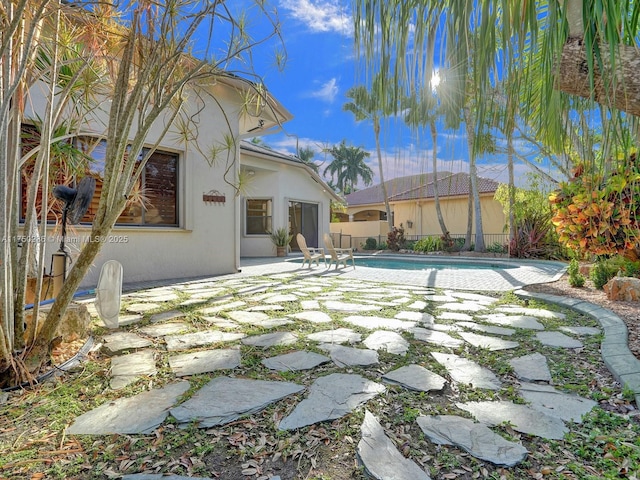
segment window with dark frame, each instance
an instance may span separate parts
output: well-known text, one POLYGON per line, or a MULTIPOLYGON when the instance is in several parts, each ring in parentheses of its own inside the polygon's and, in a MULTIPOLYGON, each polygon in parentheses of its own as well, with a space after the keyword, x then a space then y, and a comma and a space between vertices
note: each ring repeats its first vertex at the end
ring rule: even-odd
POLYGON ((246 223, 245 231, 246 235, 266 235, 270 233, 272 229, 272 199, 246 199, 245 205, 246 223))
MULTIPOLYGON (((179 156, 174 153, 156 150, 149 159, 140 178, 134 187, 129 202, 118 219, 116 225, 158 226, 178 226, 178 174, 179 156)), ((86 165, 84 166, 85 174, 94 176, 96 180, 96 190, 87 214, 82 218, 82 223, 91 223, 97 210, 101 192, 106 141, 89 138, 76 138, 73 145, 79 150, 87 154, 86 165)), ((29 151, 32 145, 37 144, 37 131, 34 126, 23 125, 23 155, 29 151)), ((27 177, 33 161, 26 164, 23 170, 21 194, 22 198, 21 209, 21 220, 25 218, 27 177)), ((53 209, 47 217, 54 222, 61 214, 59 202, 54 202, 49 206, 53 209)), ((54 183, 60 183, 69 179, 61 178, 54 177, 54 183)), ((140 155, 140 159, 149 151, 145 149, 140 155)), ((54 161, 53 167, 57 168, 54 161)))

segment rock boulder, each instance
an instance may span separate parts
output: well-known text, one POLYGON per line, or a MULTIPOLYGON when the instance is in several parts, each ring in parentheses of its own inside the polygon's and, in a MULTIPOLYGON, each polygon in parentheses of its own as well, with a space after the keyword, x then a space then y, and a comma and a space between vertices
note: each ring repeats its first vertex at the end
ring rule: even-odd
POLYGON ((640 279, 632 277, 614 277, 603 287, 608 299, 614 301, 640 301, 640 279))

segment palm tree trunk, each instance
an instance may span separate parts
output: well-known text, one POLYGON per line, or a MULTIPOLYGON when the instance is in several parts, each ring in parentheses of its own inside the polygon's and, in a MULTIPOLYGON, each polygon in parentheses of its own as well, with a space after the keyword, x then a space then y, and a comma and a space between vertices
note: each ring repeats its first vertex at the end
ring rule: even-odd
POLYGON ((511 135, 508 136, 508 150, 507 154, 508 166, 508 200, 509 234, 509 246, 511 246, 515 238, 516 231, 514 210, 515 200, 514 171, 513 159, 514 155, 513 140, 511 135))
MULTIPOLYGON (((464 117, 467 133, 467 139, 469 147, 469 164, 470 186, 470 202, 469 209, 473 208, 475 213, 475 251, 484 252, 485 248, 482 222, 481 207, 477 180, 476 156, 474 151, 475 135, 474 127, 475 122, 469 108, 464 108, 464 117)), ((468 227, 467 235, 470 237, 471 233, 469 226, 468 227)))
POLYGON ((615 69, 613 73, 609 55, 609 46, 605 44, 599 44, 604 71, 604 75, 597 67, 594 73, 593 88, 590 83, 587 59, 583 38, 578 36, 568 38, 563 48, 555 84, 558 90, 585 98, 593 98, 596 102, 619 109, 631 115, 640 116, 640 77, 638 73, 640 69, 640 56, 636 47, 624 45, 618 45, 618 54, 615 69))
POLYGON ((380 130, 380 126, 379 119, 375 117, 374 122, 374 129, 379 169, 379 173, 381 185, 385 206, 387 218, 388 228, 388 232, 392 231, 393 227, 393 221, 391 213, 389 200, 385 182, 384 177, 382 159, 380 143, 379 138, 380 130))
POLYGON ((430 124, 430 128, 433 146, 433 152, 432 156, 433 162, 433 174, 434 196, 435 207, 438 220, 443 236, 448 239, 449 234, 442 213, 439 197, 437 171, 437 133, 435 121, 431 119, 430 124))

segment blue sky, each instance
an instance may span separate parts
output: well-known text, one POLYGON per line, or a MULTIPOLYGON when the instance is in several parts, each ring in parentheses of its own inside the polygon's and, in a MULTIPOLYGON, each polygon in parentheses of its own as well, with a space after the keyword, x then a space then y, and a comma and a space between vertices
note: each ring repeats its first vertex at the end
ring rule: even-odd
MULTIPOLYGON (((268 61, 256 67, 270 91, 295 117, 284 125, 285 132, 262 137, 265 143, 275 150, 295 154, 297 142, 300 147, 311 147, 317 152, 313 160, 322 164, 321 173, 332 158, 322 153, 322 148, 338 144, 344 139, 349 144, 361 147, 371 154, 367 161, 375 174, 374 183, 379 183, 377 159, 372 124, 365 122, 357 123, 351 113, 342 111, 342 107, 348 100, 344 94, 351 87, 362 83, 363 72, 357 70, 355 54, 350 2, 329 0, 274 0, 282 26, 282 33, 288 58, 284 71, 280 72, 268 61)), ((383 127, 382 138, 383 160, 385 180, 397 177, 432 171, 432 144, 427 133, 420 139, 401 126, 390 124, 383 127)), ((453 131, 440 128, 438 140, 438 169, 456 172, 468 172, 468 155, 465 136, 462 130, 453 131)), ((497 155, 478 159, 478 175, 507 183, 507 170, 505 157, 497 155)), ((526 186, 526 172, 531 170, 522 163, 516 163, 517 184, 526 186)), ((523 146, 522 153, 530 152, 530 148, 523 146)))

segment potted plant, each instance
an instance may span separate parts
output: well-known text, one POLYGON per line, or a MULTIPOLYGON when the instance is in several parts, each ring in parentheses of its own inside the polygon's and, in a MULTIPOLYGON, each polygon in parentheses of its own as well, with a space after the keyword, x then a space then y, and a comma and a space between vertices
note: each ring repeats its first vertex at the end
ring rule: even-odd
POLYGON ((288 229, 284 227, 281 227, 270 233, 270 238, 273 243, 276 247, 278 257, 282 257, 286 255, 289 244, 291 242, 293 235, 289 234, 288 229))

